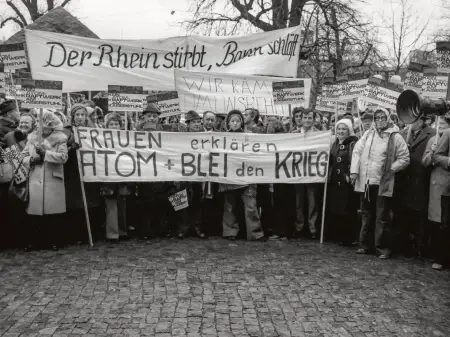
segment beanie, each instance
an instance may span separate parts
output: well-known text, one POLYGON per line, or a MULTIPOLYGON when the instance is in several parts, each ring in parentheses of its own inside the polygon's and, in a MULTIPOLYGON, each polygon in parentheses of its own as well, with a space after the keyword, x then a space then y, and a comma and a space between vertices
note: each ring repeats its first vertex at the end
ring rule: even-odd
POLYGON ((347 118, 343 118, 336 123, 335 127, 337 133, 337 129, 340 124, 344 124, 347 128, 349 131, 349 136, 352 135, 354 135, 354 131, 352 122, 351 120, 347 118))
POLYGON ((14 101, 12 100, 6 100, 0 104, 0 115, 4 115, 10 111, 16 109, 16 105, 14 101))

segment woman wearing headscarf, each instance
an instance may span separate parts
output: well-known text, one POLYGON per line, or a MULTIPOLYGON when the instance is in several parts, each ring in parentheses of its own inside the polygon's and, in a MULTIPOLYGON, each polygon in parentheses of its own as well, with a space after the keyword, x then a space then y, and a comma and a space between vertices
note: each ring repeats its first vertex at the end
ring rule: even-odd
MULTIPOLYGON (((86 223, 78 165, 77 152, 80 146, 75 140, 74 133, 76 127, 93 127, 88 118, 93 109, 82 104, 74 104, 71 109, 69 115, 69 124, 63 129, 68 137, 67 145, 69 158, 64 168, 66 192, 67 214, 67 219, 71 225, 69 231, 67 231, 69 244, 82 241, 87 243, 87 237, 86 223)), ((102 238, 104 232, 103 227, 104 212, 101 206, 102 202, 100 195, 100 183, 84 183, 87 206, 89 211, 90 221, 94 238, 102 238)))
MULTIPOLYGON (((264 233, 261 224, 260 216, 258 211, 256 198, 257 194, 256 185, 252 184, 250 185, 220 184, 219 188, 219 192, 224 192, 224 212, 222 224, 223 224, 223 237, 233 241, 239 233, 239 225, 237 221, 237 206, 238 198, 240 198, 244 205, 245 219, 247 231, 247 239, 263 241, 264 239, 264 233)), ((238 110, 233 110, 228 113, 226 120, 226 124, 230 133, 244 133, 244 115, 238 110)))
POLYGON ((342 119, 337 122, 335 131, 336 139, 330 150, 328 196, 328 201, 327 217, 329 225, 326 230, 327 234, 327 238, 338 240, 341 244, 346 246, 351 245, 354 240, 358 202, 357 196, 353 189, 350 179, 350 168, 353 149, 358 139, 354 134, 352 124, 349 119, 342 119))
MULTIPOLYGON (((433 136, 428 142, 426 149, 422 158, 422 164, 426 167, 432 168, 430 182, 428 210, 429 229, 432 249, 431 256, 434 261, 432 268, 436 270, 441 270, 445 267, 450 267, 449 250, 450 241, 448 223, 446 227, 444 221, 444 213, 443 196, 449 189, 449 170, 448 161, 442 160, 438 161, 435 154, 438 147, 448 145, 444 143, 448 137, 441 142, 436 140, 437 136, 433 136)), ((450 112, 439 118, 439 139, 442 140, 443 133, 448 133, 450 129, 450 112)))
MULTIPOLYGON (((32 228, 40 228, 41 234, 41 239, 47 247, 57 250, 58 229, 61 224, 61 219, 59 215, 66 212, 65 188, 64 183, 64 171, 63 166, 66 162, 68 158, 67 141, 67 137, 63 131, 63 124, 52 112, 48 112, 43 115, 42 144, 39 143, 39 138, 38 131, 31 133, 28 137, 27 143, 23 151, 24 157, 22 164, 29 169, 29 200, 25 211, 30 215, 29 222, 32 228)), ((29 230, 28 249, 32 248, 37 243, 33 230, 29 230)))

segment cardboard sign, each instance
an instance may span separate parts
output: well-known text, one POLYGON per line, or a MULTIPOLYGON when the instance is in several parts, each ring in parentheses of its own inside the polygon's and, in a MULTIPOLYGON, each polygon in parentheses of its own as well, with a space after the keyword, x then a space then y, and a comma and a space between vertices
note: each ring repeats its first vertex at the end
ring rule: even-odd
POLYGON ((421 93, 422 91, 423 73, 422 71, 423 65, 416 63, 410 63, 406 76, 404 83, 404 89, 407 90, 413 90, 417 92, 417 93, 421 93))
POLYGON ((146 96, 143 91, 143 86, 128 86, 112 85, 108 85, 108 111, 120 111, 139 112, 143 111, 144 105, 145 100, 146 102, 146 96))
POLYGON ((396 105, 397 99, 400 94, 402 90, 397 87, 393 85, 384 83, 385 82, 377 78, 370 78, 364 92, 364 100, 368 102, 373 103, 386 108, 396 109, 396 105))
POLYGON ((180 210, 188 207, 189 205, 188 201, 188 197, 186 189, 169 196, 168 198, 174 208, 175 212, 180 210))
POLYGON ((6 71, 10 71, 14 72, 17 69, 27 69, 28 67, 25 50, 24 43, 19 43, 17 44, 10 44, 0 45, 0 63, 3 63, 6 71))
POLYGON ((24 98, 22 103, 22 107, 27 108, 36 108, 59 109, 63 109, 62 98, 62 89, 63 83, 60 81, 51 81, 41 80, 25 79, 21 79, 21 91, 24 98))
POLYGON ((341 90, 339 100, 345 100, 343 101, 351 100, 355 98, 362 97, 364 94, 365 89, 368 82, 368 79, 362 79, 358 80, 353 80, 341 83, 341 90))
POLYGON ((326 98, 321 95, 317 95, 316 109, 322 111, 330 112, 334 113, 336 110, 336 101, 326 99, 326 98))
POLYGON ((20 165, 22 161, 23 155, 20 149, 17 144, 15 144, 6 148, 3 153, 4 157, 3 160, 12 164, 13 169, 15 173, 14 179, 17 184, 19 184, 27 180, 28 176, 28 168, 23 165, 20 165))
POLYGON ((168 117, 181 114, 180 106, 180 102, 178 97, 178 93, 175 91, 166 91, 168 92, 158 93, 155 95, 147 97, 147 102, 151 103, 155 103, 158 107, 160 109, 161 113, 160 117, 168 117))
POLYGON ((273 99, 275 104, 290 104, 305 103, 305 84, 303 80, 298 80, 295 81, 272 82, 273 99))
POLYGON ((437 60, 437 71, 441 73, 443 73, 450 74, 450 41, 446 41, 444 42, 437 42, 436 44, 437 60))
POLYGON ((422 91, 422 95, 427 97, 436 98, 444 98, 447 96, 448 78, 448 74, 441 73, 437 72, 437 69, 433 68, 426 68, 423 70, 422 91))
POLYGON ((22 79, 31 79, 31 73, 7 73, 5 76, 5 97, 8 99, 16 99, 21 101, 25 100, 25 94, 22 90, 22 79))
POLYGON ((82 146, 80 150, 80 167, 84 182, 127 182, 182 181, 213 182, 244 185, 263 183, 320 183, 325 181, 331 132, 321 131, 305 134, 288 133, 271 134, 203 132, 153 132, 137 131, 113 130, 94 128, 77 128, 74 133, 82 146))

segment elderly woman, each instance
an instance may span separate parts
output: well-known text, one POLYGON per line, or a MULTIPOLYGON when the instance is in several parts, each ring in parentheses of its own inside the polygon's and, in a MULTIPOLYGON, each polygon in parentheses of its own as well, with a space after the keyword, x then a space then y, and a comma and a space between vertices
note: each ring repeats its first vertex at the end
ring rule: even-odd
POLYGON ((422 164, 427 167, 432 167, 429 196, 428 213, 428 217, 431 235, 432 258, 435 260, 431 268, 438 270, 443 269, 446 262, 448 263, 448 246, 450 239, 448 236, 449 229, 442 225, 443 215, 443 210, 442 197, 449 187, 449 166, 445 167, 445 160, 440 162, 436 160, 435 154, 439 143, 444 148, 445 139, 442 135, 449 132, 450 126, 450 112, 439 118, 439 136, 441 140, 438 144, 435 136, 429 139, 426 149, 422 158, 422 164))
MULTIPOLYGON (((88 118, 93 109, 82 104, 74 104, 71 109, 69 115, 69 123, 64 130, 68 138, 67 144, 69 157, 67 163, 64 167, 65 182, 68 219, 71 225, 67 240, 71 243, 83 241, 86 242, 88 237, 87 234, 84 210, 76 150, 79 148, 79 144, 75 142, 74 133, 76 127, 93 127, 88 118)), ((96 238, 103 237, 101 225, 103 225, 104 212, 101 207, 100 188, 100 184, 96 183, 85 183, 85 189, 86 199, 90 217, 90 222, 93 227, 93 233, 96 238)))
POLYGON ((328 219, 332 219, 332 223, 329 222, 327 238, 338 240, 342 245, 347 246, 351 245, 355 238, 354 236, 355 230, 358 201, 358 197, 354 191, 350 179, 350 167, 353 148, 358 139, 354 134, 352 124, 349 119, 342 119, 337 122, 336 127, 336 139, 331 148, 330 153, 329 181, 328 206, 328 219))
MULTIPOLYGON (((30 216, 29 222, 33 228, 40 228, 42 235, 41 240, 54 250, 57 250, 57 232, 58 226, 61 226, 60 219, 58 215, 66 212, 64 177, 63 166, 66 162, 68 158, 67 141, 67 137, 63 131, 63 126, 61 121, 51 112, 46 112, 43 117, 42 142, 40 145, 38 132, 34 132, 29 135, 27 143, 23 151, 24 157, 22 164, 29 169, 29 199, 26 211, 30 216)), ((36 237, 29 230, 28 249, 32 248, 36 237)))

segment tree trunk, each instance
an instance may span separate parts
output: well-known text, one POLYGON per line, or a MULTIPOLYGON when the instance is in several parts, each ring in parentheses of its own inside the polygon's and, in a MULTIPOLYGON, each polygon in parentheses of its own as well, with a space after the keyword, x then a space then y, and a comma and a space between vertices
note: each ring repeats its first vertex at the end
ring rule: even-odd
POLYGON ((272 7, 273 5, 272 15, 273 25, 277 28, 275 29, 285 28, 287 27, 288 13, 289 15, 288 6, 288 0, 272 0, 272 7))
MULTIPOLYGON (((336 55, 333 66, 333 71, 335 79, 335 80, 340 76, 342 75, 343 61, 343 48, 342 50, 343 45, 341 40, 340 37, 338 29, 334 29, 335 41, 335 49, 336 55)), ((337 27, 337 21, 336 12, 334 7, 331 7, 331 24, 335 27, 337 27)))
POLYGON ((290 8, 291 8, 290 14, 289 27, 297 26, 300 25, 303 9, 306 4, 309 0, 291 0, 291 4, 290 8))

